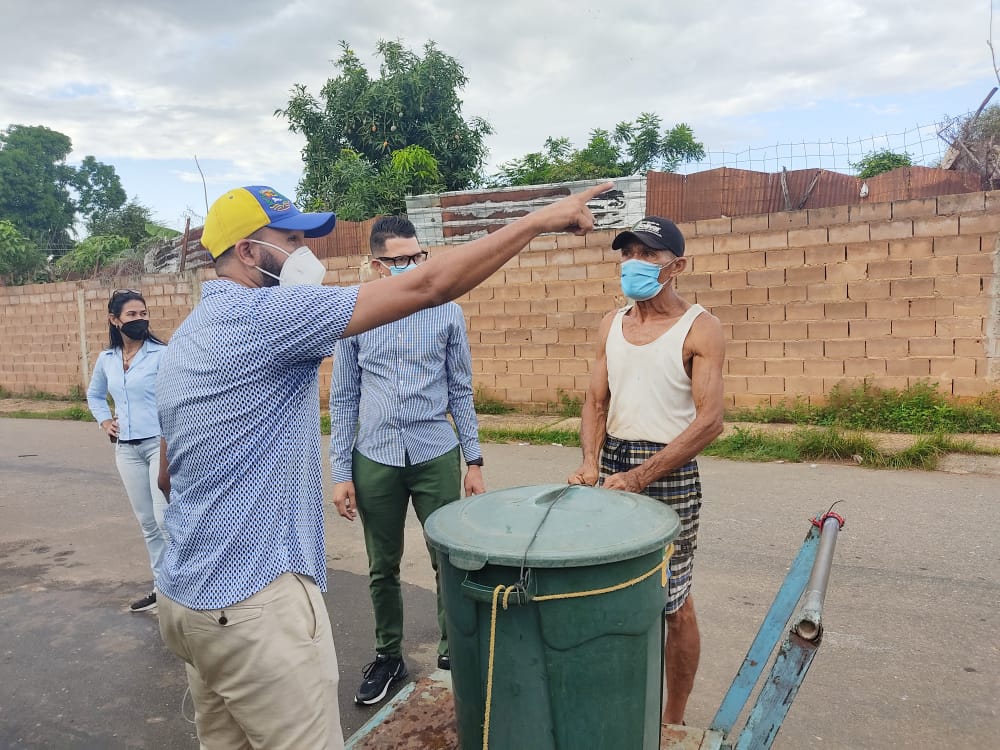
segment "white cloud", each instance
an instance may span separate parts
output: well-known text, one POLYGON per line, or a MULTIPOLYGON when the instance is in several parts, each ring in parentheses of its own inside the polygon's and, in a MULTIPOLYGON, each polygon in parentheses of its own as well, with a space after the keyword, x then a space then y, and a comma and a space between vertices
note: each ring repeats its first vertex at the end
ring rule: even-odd
MULTIPOLYGON (((7 123, 44 124, 71 136, 77 154, 95 154, 99 159, 224 160, 233 166, 212 179, 296 172, 302 143, 272 111, 286 104, 292 84, 305 83, 314 94, 333 73, 340 38, 348 41, 371 70, 378 64, 372 53, 378 38, 399 39, 417 49, 429 38, 462 63, 470 80, 464 95, 466 116, 484 115, 498 131, 489 141, 493 164, 539 148, 547 135, 566 135, 579 144, 594 127, 610 127, 643 111, 659 112, 667 124, 686 120, 709 148, 744 147, 755 130, 751 118, 764 112, 805 111, 819 103, 840 103, 863 130, 862 113, 878 108, 884 116, 907 97, 991 79, 986 8, 977 0, 915 5, 904 0, 752 3, 724 0, 708 5, 622 0, 616 3, 510 0, 501 4, 479 0, 384 0, 381 4, 301 0, 279 4, 250 0, 238 4, 188 0, 144 5, 123 0, 36 0, 6 9, 0 39, 5 55, 0 110, 7 123), (854 103, 879 96, 888 99, 875 105, 854 103)), ((176 177, 187 182, 193 174, 183 169, 176 177)))

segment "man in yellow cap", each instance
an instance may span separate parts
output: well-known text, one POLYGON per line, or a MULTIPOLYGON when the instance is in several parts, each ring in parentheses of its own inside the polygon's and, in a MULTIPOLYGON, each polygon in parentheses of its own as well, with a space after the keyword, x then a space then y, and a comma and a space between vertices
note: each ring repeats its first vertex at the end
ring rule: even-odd
POLYGON ((336 222, 333 213, 303 213, 273 188, 253 186, 231 190, 212 204, 201 240, 214 259, 219 279, 204 283, 201 301, 173 335, 160 363, 156 394, 165 449, 160 479, 170 499, 164 520, 171 540, 163 561, 159 622, 164 641, 186 664, 202 747, 333 748, 343 748, 337 696, 338 670, 330 623, 321 593, 326 587, 319 425, 318 368, 323 358, 331 355, 338 340, 456 298, 490 276, 541 232, 573 231, 581 235, 594 227, 586 202, 611 187, 611 183, 588 188, 534 212, 458 250, 437 255, 410 272, 351 287, 322 287, 324 268, 303 241, 329 233, 336 222))

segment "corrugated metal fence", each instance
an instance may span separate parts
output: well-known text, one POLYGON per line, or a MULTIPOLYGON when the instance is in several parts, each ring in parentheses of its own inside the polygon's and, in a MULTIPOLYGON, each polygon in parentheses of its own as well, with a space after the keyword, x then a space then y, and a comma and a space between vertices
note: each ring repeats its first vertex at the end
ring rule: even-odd
MULTIPOLYGON (((646 214, 666 216, 678 222, 867 203, 876 203, 981 191, 983 187, 980 175, 970 173, 917 166, 897 169, 865 180, 846 174, 820 169, 799 170, 768 173, 724 167, 687 175, 657 172, 615 180, 615 189, 590 204, 598 229, 628 228, 646 214)), ((471 190, 407 198, 407 210, 422 244, 428 247, 460 243, 482 237, 521 216, 599 181, 582 181, 550 185, 524 186, 491 190, 471 190)), ((326 237, 306 241, 319 258, 367 255, 369 234, 375 218, 360 222, 338 221, 335 231, 326 237)), ((197 241, 201 228, 191 229, 183 269, 212 263, 210 258, 197 241)), ((181 240, 173 242, 174 253, 180 255, 181 240)))
POLYGON ((980 176, 970 173, 922 167, 902 168, 864 180, 850 175, 819 169, 767 173, 723 167, 690 175, 650 172, 647 176, 646 214, 667 216, 678 222, 825 207, 876 203, 979 191, 983 189, 980 176))

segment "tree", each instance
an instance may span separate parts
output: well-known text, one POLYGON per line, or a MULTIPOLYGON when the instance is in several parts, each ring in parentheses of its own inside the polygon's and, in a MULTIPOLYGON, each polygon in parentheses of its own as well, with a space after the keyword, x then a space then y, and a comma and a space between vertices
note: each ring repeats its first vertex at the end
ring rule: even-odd
POLYGON ((0 133, 0 218, 12 222, 25 237, 44 247, 71 245, 74 222, 78 213, 88 221, 100 213, 119 209, 125 201, 125 194, 113 167, 99 162, 92 156, 86 156, 78 169, 64 162, 72 150, 72 142, 68 136, 43 126, 12 125, 0 133))
POLYGON ((0 220, 0 276, 7 285, 18 285, 33 282, 46 263, 46 256, 33 242, 23 236, 11 221, 0 220))
POLYGON ((857 162, 851 164, 852 168, 856 170, 858 178, 867 179, 879 174, 885 173, 897 168, 913 166, 912 159, 908 153, 894 153, 887 149, 884 149, 867 154, 857 162))
POLYGON ((126 201, 126 195, 119 178, 112 166, 99 162, 92 156, 87 155, 74 175, 73 185, 78 193, 76 209, 88 222, 122 208, 126 201))
POLYGON ((485 137, 494 131, 482 118, 462 119, 460 92, 468 81, 458 60, 440 51, 432 40, 424 44, 423 57, 403 47, 400 42, 379 41, 376 52, 382 59, 378 78, 371 78, 353 50, 342 40, 340 58, 334 63, 339 75, 326 81, 317 100, 304 86, 295 84, 287 107, 274 113, 288 119, 290 131, 303 134, 308 142, 303 150, 304 174, 298 188, 298 201, 312 209, 334 209, 346 219, 345 203, 364 214, 361 218, 400 209, 407 193, 465 189, 479 180, 486 153, 485 137), (357 185, 359 180, 374 181, 374 185, 357 185))
POLYGON ((24 236, 41 245, 68 244, 75 213, 75 206, 69 191, 75 171, 64 162, 71 151, 71 141, 67 136, 42 126, 13 125, 0 133, 0 219, 10 220, 24 236))
POLYGON ((87 222, 86 226, 89 236, 119 236, 127 239, 131 248, 144 248, 154 239, 166 239, 179 235, 178 231, 156 224, 152 218, 152 210, 133 199, 119 208, 95 213, 87 222))
POLYGON ((568 138, 546 138, 544 151, 531 153, 500 165, 498 174, 489 179, 490 184, 496 186, 527 185, 577 180, 610 178, 642 173, 650 170, 675 171, 682 163, 704 158, 704 145, 695 140, 692 129, 683 122, 661 133, 661 118, 653 113, 641 113, 635 122, 619 122, 612 131, 597 129, 591 131, 587 145, 582 149, 574 150, 568 138))

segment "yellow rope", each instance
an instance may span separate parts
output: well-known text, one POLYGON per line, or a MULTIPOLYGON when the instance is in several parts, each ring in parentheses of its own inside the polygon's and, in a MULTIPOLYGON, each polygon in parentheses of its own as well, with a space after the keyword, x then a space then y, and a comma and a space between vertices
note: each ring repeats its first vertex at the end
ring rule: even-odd
POLYGON ((497 600, 500 594, 504 590, 505 586, 501 584, 496 586, 493 592, 491 613, 487 684, 483 734, 483 750, 488 750, 489 728, 490 724, 495 645, 495 635, 497 608, 497 600))
MULTIPOLYGON (((508 609, 509 596, 519 588, 515 585, 506 586, 500 583, 493 589, 491 612, 486 696, 482 748, 488 750, 494 667, 496 622, 499 596, 503 593, 502 608, 508 609)), ((668 564, 675 548, 671 543, 664 551, 663 560, 647 572, 628 581, 611 586, 592 590, 529 597, 528 601, 538 602, 600 595, 624 589, 639 583, 655 574, 657 570, 661 572, 661 587, 666 587, 668 580, 668 564)))

